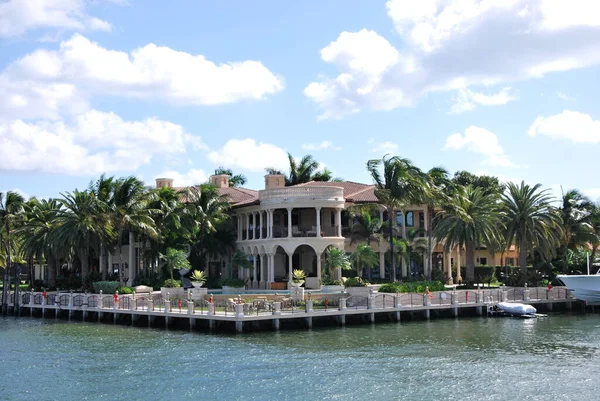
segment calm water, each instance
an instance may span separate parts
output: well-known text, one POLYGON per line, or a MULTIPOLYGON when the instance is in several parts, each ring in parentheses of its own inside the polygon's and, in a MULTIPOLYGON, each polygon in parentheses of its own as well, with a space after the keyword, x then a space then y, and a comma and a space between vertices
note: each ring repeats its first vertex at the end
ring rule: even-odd
POLYGON ((239 335, 215 335, 143 329, 88 323, 71 323, 53 320, 0 318, 0 400, 270 400, 473 400, 570 400, 598 398, 600 366, 600 315, 554 315, 544 319, 521 320, 508 318, 444 320, 298 331, 269 332, 239 335))

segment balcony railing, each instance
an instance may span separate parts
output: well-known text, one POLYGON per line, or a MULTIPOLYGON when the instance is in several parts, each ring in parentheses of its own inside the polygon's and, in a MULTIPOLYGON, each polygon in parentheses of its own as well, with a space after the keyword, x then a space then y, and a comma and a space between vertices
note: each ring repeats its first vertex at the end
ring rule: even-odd
POLYGON ((259 200, 262 202, 272 202, 276 203, 280 202, 297 200, 326 200, 343 201, 344 199, 343 188, 339 187, 319 186, 307 186, 303 187, 294 187, 278 188, 259 191, 259 200))

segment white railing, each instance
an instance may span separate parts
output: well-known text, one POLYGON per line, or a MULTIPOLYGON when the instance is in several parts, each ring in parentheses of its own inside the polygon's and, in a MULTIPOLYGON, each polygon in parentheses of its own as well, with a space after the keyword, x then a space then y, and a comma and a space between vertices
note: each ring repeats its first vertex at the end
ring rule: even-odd
POLYGON ((308 186, 304 187, 293 187, 269 189, 259 191, 259 199, 261 202, 268 201, 280 202, 281 201, 289 201, 298 199, 319 200, 326 200, 343 201, 344 199, 343 188, 339 187, 321 186, 308 186))

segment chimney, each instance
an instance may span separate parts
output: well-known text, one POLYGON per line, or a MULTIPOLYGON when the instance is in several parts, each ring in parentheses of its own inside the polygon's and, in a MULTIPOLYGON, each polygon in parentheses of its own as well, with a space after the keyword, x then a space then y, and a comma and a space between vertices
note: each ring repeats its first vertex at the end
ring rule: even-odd
POLYGON ((265 189, 268 189, 281 188, 285 187, 285 176, 281 174, 269 174, 265 175, 265 189))
POLYGON ((156 178, 156 188, 161 188, 165 187, 172 188, 173 186, 173 179, 169 178, 156 178))
POLYGON ((222 175, 214 175, 210 176, 210 183, 217 188, 228 188, 229 186, 229 175, 225 174, 220 174, 222 175))

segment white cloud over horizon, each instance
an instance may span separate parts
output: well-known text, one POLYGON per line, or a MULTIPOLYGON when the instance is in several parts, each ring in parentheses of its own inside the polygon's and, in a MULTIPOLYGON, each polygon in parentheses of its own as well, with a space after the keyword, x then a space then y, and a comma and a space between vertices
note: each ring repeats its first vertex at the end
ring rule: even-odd
POLYGON ((472 111, 478 106, 482 106, 503 105, 508 103, 517 99, 516 95, 512 94, 510 87, 506 87, 496 94, 489 95, 483 94, 485 93, 474 92, 466 88, 458 90, 454 99, 455 103, 452 107, 450 111, 451 114, 458 114, 463 112, 472 111))
MULTIPOLYGON (((173 185, 177 187, 197 185, 205 183, 208 181, 209 176, 204 170, 192 168, 192 169, 182 173, 178 171, 170 169, 171 170, 165 170, 158 174, 153 177, 154 180, 158 178, 169 178, 173 179, 173 185)), ((146 184, 154 187, 156 185, 155 181, 146 184)))
POLYGON ((139 167, 149 164, 154 158, 174 154, 185 154, 188 145, 195 149, 206 148, 199 137, 187 133, 182 126, 155 118, 150 118, 138 121, 126 121, 114 113, 92 110, 79 115, 67 122, 61 121, 56 122, 40 121, 29 123, 22 120, 0 122, 0 141, 3 145, 0 149, 0 171, 21 171, 58 173, 70 175, 85 175, 119 171, 136 171, 139 167))
MULTIPOLYGON (((365 29, 355 32, 343 32, 333 41, 321 50, 321 59, 326 63, 335 65, 340 73, 335 77, 322 76, 307 85, 304 91, 305 96, 314 101, 321 111, 319 119, 338 118, 365 110, 388 110, 412 105, 426 94, 441 92, 464 91, 475 86, 484 86, 493 90, 498 85, 543 77, 548 73, 572 70, 600 64, 600 41, 596 40, 600 34, 600 3, 580 0, 564 4, 560 1, 542 0, 535 2, 524 0, 421 1, 391 0, 386 3, 387 13, 396 26, 402 46, 395 46, 375 31, 365 29)), ((462 109, 467 110, 475 104, 503 104, 513 99, 501 90, 498 95, 483 97, 477 92, 458 92, 458 96, 466 96, 468 101, 462 109)))
POLYGON ((459 133, 455 133, 447 137, 443 150, 466 150, 470 152, 482 155, 484 158, 481 164, 487 164, 492 166, 511 167, 517 167, 510 159, 510 157, 505 153, 503 148, 499 143, 497 135, 483 128, 475 126, 469 126, 463 134, 459 133))
POLYGON ((600 120, 595 120, 588 114, 569 110, 565 110, 559 114, 547 117, 541 116, 536 119, 528 130, 528 134, 533 137, 542 135, 547 136, 555 140, 568 140, 577 144, 588 143, 593 144, 600 143, 600 120))
POLYGON ((282 170, 289 170, 289 164, 288 153, 282 148, 270 143, 257 142, 255 139, 249 138, 245 139, 231 139, 226 142, 220 150, 213 150, 208 153, 208 159, 215 164, 225 166, 229 168, 239 168, 251 172, 257 172, 264 171, 265 168, 274 168, 282 170))
POLYGON ((312 150, 316 151, 325 150, 329 149, 337 151, 341 150, 342 148, 338 146, 334 146, 333 142, 328 140, 325 140, 319 143, 311 143, 303 144, 301 145, 302 149, 307 150, 312 150))

